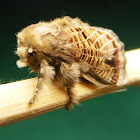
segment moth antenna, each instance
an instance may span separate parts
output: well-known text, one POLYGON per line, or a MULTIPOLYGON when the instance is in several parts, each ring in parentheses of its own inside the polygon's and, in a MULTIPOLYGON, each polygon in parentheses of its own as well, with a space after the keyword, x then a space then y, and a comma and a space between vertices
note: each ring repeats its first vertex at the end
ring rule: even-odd
POLYGON ((29 68, 28 70, 29 74, 33 73, 34 71, 29 68))

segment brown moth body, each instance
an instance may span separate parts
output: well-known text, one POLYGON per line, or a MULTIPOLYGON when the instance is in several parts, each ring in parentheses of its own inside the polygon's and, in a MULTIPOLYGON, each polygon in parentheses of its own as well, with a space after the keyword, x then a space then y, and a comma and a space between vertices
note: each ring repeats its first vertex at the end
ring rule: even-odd
POLYGON ((77 81, 78 83, 81 76, 92 83, 96 84, 95 80, 103 84, 107 84, 120 85, 127 81, 126 80, 125 64, 126 62, 124 54, 124 46, 115 33, 111 30, 98 27, 94 27, 90 26, 86 23, 84 23, 78 18, 73 19, 69 17, 62 17, 54 20, 50 22, 40 22, 36 24, 31 25, 25 28, 17 34, 18 41, 17 54, 20 58, 17 62, 18 67, 23 68, 21 67, 29 66, 34 72, 38 73, 38 82, 36 90, 30 103, 34 103, 35 98, 37 94, 42 87, 47 85, 47 82, 55 81, 59 81, 60 86, 67 88, 68 95, 70 96, 70 102, 65 108, 69 110, 75 104, 79 102, 76 99, 76 94, 73 90, 73 87, 77 81))

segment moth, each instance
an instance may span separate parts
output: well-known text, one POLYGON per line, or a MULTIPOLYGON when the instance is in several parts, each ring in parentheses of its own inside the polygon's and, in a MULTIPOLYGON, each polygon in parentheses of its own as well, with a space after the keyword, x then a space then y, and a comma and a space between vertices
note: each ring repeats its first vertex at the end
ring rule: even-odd
POLYGON ((38 82, 33 96, 30 101, 31 104, 33 104, 38 93, 43 86, 47 86, 48 82, 58 81, 59 86, 66 88, 70 99, 69 103, 66 105, 66 109, 69 110, 76 104, 79 102, 76 98, 76 94, 73 90, 75 83, 79 82, 81 78, 83 78, 90 82, 94 84, 98 83, 114 85, 118 86, 126 82, 126 76, 125 67, 126 61, 124 53, 124 44, 120 40, 116 34, 111 30, 99 27, 91 26, 87 23, 82 22, 79 18, 71 18, 66 16, 62 18, 58 18, 48 22, 40 21, 39 23, 28 26, 20 31, 17 35, 17 48, 16 53, 19 57, 21 59, 17 61, 17 67, 22 68, 28 66, 32 71, 38 73, 38 82))

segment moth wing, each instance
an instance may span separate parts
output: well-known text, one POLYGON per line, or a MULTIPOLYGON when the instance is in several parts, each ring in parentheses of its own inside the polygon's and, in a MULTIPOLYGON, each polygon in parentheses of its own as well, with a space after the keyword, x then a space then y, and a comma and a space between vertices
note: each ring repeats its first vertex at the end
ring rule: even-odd
POLYGON ((80 61, 84 63, 86 68, 87 64, 89 68, 89 70, 85 73, 82 75, 88 75, 87 80, 93 81, 91 80, 93 78, 100 82, 108 84, 113 84, 120 85, 126 83, 126 76, 125 67, 126 61, 124 53, 124 45, 119 39, 117 35, 111 30, 98 27, 89 27, 91 26, 85 27, 80 26, 78 27, 74 27, 68 28, 66 32, 70 34, 71 34, 71 36, 68 45, 67 43, 67 47, 70 47, 74 56, 80 59, 80 61))

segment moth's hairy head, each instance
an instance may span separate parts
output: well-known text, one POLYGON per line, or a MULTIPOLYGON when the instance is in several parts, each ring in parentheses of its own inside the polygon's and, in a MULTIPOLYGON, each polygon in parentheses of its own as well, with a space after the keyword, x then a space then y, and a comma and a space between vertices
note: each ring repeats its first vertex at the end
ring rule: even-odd
MULTIPOLYGON (((51 34, 51 36, 57 36, 58 32, 59 34, 59 30, 60 30, 58 25, 54 23, 52 24, 47 23, 49 22, 40 22, 36 24, 33 24, 25 28, 20 32, 17 35, 17 49, 16 54, 21 58, 17 62, 18 67, 20 68, 24 67, 29 66, 29 61, 31 58, 32 57, 33 59, 33 55, 36 53, 41 52, 44 50, 46 51, 50 46, 48 42, 47 42, 47 38, 51 37, 48 35, 51 34), (45 48, 43 42, 44 40, 44 36, 48 36, 49 37, 45 37, 46 41, 45 42, 45 48)), ((35 60, 35 57, 34 58, 35 60)))

